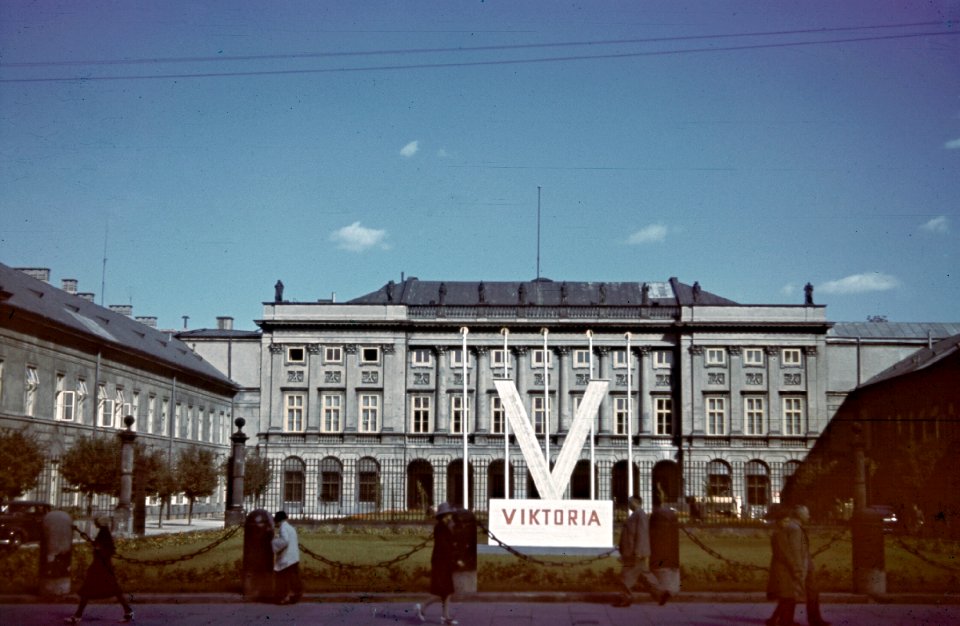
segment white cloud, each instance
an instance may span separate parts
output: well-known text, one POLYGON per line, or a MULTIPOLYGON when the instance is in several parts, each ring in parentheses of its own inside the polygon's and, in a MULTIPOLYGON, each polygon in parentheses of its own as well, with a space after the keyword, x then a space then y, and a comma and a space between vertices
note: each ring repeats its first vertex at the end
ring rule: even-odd
POLYGON ((405 145, 400 151, 400 155, 406 158, 409 158, 415 155, 419 150, 419 142, 416 140, 414 140, 405 145))
POLYGON ((948 141, 947 141, 944 146, 947 149, 960 149, 960 138, 948 141))
POLYGON ((792 283, 788 283, 781 288, 781 294, 785 296, 797 295, 799 291, 798 287, 792 283))
POLYGON ((329 239, 336 243, 339 248, 354 252, 360 252, 375 247, 383 249, 389 249, 389 245, 385 241, 388 233, 384 230, 365 228, 358 221, 332 232, 329 239))
POLYGON ((890 290, 899 286, 900 282, 896 277, 878 272, 851 275, 837 280, 827 282, 817 287, 822 293, 835 294, 851 294, 890 290))
POLYGON ((949 230, 949 222, 947 216, 940 216, 932 219, 920 226, 920 229, 926 231, 934 233, 947 233, 949 230))
POLYGON ((631 234, 627 240, 628 244, 635 245, 654 242, 661 242, 665 240, 668 230, 666 226, 662 224, 651 224, 631 234))

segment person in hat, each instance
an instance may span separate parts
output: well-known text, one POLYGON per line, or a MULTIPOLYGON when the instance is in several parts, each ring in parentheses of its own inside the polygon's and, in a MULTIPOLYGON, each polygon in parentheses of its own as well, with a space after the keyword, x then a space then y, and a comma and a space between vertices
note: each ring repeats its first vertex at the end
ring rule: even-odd
POLYGON ((455 518, 456 508, 444 501, 437 509, 435 513, 436 521, 433 534, 434 542, 431 558, 431 568, 430 591, 433 597, 422 605, 418 603, 415 607, 417 618, 422 622, 427 621, 423 611, 430 605, 438 602, 442 602, 442 625, 455 625, 459 623, 450 616, 449 610, 450 606, 449 598, 454 593, 454 584, 453 579, 458 551, 455 540, 455 518))
POLYGON ((670 592, 660 586, 659 582, 649 569, 649 558, 651 554, 649 527, 649 518, 642 508, 642 498, 632 495, 628 500, 628 507, 631 513, 623 526, 618 547, 622 564, 621 579, 623 587, 622 596, 613 606, 626 608, 632 604, 632 589, 638 583, 656 599, 659 605, 665 604, 671 597, 670 592))
POLYGON ((300 558, 297 532, 287 520, 287 514, 281 510, 274 515, 274 520, 277 530, 271 543, 274 554, 274 566, 277 603, 282 604, 292 604, 298 602, 302 595, 302 584, 299 571, 299 562, 300 558))
POLYGON ((78 592, 80 600, 74 615, 64 620, 67 624, 76 624, 80 622, 84 611, 90 599, 115 597, 125 611, 121 622, 132 622, 134 618, 134 612, 124 596, 116 577, 112 562, 112 558, 115 553, 115 546, 110 529, 110 519, 106 517, 100 517, 95 520, 95 525, 99 530, 92 544, 93 552, 93 559, 86 573, 84 581, 78 592))

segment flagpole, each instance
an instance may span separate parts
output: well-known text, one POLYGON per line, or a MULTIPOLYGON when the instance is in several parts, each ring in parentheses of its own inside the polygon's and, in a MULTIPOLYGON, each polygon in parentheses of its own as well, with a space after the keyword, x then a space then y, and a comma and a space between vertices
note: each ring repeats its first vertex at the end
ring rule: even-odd
POLYGON ((633 471, 632 436, 633 430, 632 399, 632 384, 631 332, 625 333, 626 345, 627 389, 627 445, 628 467, 628 498, 634 496, 633 471))
POLYGON ((467 425, 468 377, 467 360, 468 362, 467 347, 467 335, 469 331, 467 327, 461 327, 462 339, 462 384, 461 428, 463 436, 463 508, 469 511, 468 480, 468 427, 467 425))
MULTIPOLYGON (((596 417, 591 415, 590 423, 590 499, 595 500, 595 438, 594 434, 596 417)), ((594 376, 593 334, 593 330, 587 330, 586 334, 588 338, 589 350, 589 360, 590 374, 589 379, 592 383, 594 376)))
POLYGON ((547 343, 549 330, 543 327, 541 330, 544 339, 543 348, 544 376, 544 407, 545 411, 544 416, 545 454, 545 458, 548 470, 550 468, 550 416, 549 393, 549 372, 548 367, 549 363, 548 354, 548 347, 547 343))
MULTIPOLYGON (((504 489, 505 499, 510 499, 510 474, 509 451, 509 421, 506 414, 506 410, 501 399, 501 408, 503 412, 504 452, 504 489)), ((504 339, 503 355, 504 363, 504 379, 509 379, 509 363, 508 340, 509 330, 503 327, 500 331, 504 339)))

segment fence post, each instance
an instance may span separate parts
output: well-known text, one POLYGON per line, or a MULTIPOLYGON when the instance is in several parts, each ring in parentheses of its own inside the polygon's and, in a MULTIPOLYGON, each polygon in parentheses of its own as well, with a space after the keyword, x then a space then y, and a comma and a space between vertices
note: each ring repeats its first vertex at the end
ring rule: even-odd
POLYGON ((136 433, 131 428, 135 421, 132 415, 128 415, 123 419, 126 429, 117 434, 121 443, 121 475, 119 499, 114 516, 114 534, 118 537, 127 537, 133 535, 132 520, 132 492, 134 461, 134 443, 137 437, 136 433))
POLYGON ((662 587, 673 595, 680 592, 679 533, 679 524, 676 512, 670 508, 662 506, 658 506, 653 509, 649 519, 651 552, 650 567, 662 587))
POLYGON ((245 453, 245 446, 248 436, 241 431, 246 422, 241 416, 234 420, 238 430, 231 436, 232 450, 228 480, 228 492, 229 500, 225 515, 225 527, 236 526, 244 523, 243 509, 244 487, 245 453))
POLYGON ((262 509, 258 509, 251 512, 246 518, 244 526, 243 561, 242 567, 243 575, 243 596, 249 599, 274 599, 274 578, 273 573, 274 555, 271 543, 274 533, 273 519, 267 511, 262 509))
POLYGON ((477 589, 477 521, 474 513, 467 509, 458 509, 453 516, 456 522, 454 541, 459 548, 453 574, 455 594, 476 593, 477 589))
POLYGON ((51 511, 45 515, 42 521, 42 529, 39 553, 39 595, 44 596, 63 596, 70 593, 70 574, 72 555, 72 518, 64 511, 51 511))

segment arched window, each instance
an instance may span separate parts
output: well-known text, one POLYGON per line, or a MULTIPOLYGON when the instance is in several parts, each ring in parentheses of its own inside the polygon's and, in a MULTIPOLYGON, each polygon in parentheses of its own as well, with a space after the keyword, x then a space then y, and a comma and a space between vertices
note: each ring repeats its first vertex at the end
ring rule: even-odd
POLYGON ((468 505, 472 503, 474 491, 474 483, 473 466, 468 464, 468 489, 471 501, 464 505, 463 482, 463 459, 456 459, 451 461, 447 468, 447 501, 451 504, 455 506, 467 508, 473 508, 468 505))
POLYGON ((757 460, 752 460, 745 465, 746 492, 747 506, 768 506, 770 499, 770 483, 769 468, 764 462, 757 460))
POLYGON ((294 509, 293 505, 302 505, 304 501, 305 469, 305 465, 303 461, 296 457, 288 457, 283 462, 282 468, 283 476, 283 500, 285 509, 294 509))
POLYGON ((681 482, 679 466, 676 462, 667 460, 657 462, 652 471, 652 487, 651 501, 653 505, 672 503, 678 504, 680 502, 681 482))
POLYGON ((407 508, 412 510, 417 509, 426 510, 434 501, 433 467, 429 462, 423 459, 417 459, 410 462, 407 469, 407 508))
POLYGON ((626 507, 629 495, 639 495, 640 488, 639 481, 639 468, 634 464, 633 469, 633 494, 628 494, 628 488, 627 461, 617 461, 612 468, 611 483, 612 493, 615 507, 626 507))
MULTIPOLYGON (((577 462, 572 473, 570 483, 570 499, 590 499, 591 494, 590 483, 590 461, 586 459, 582 459, 577 462)), ((594 477, 595 481, 598 475, 595 471, 594 477)))
POLYGON ((516 473, 512 466, 510 474, 510 495, 505 494, 504 483, 504 462, 501 458, 491 462, 488 467, 487 489, 488 493, 488 499, 499 499, 515 496, 515 487, 516 473))
POLYGON ((321 489, 320 496, 321 501, 325 503, 340 503, 342 488, 342 465, 339 460, 333 457, 326 457, 321 461, 320 466, 321 489))
POLYGON ((358 492, 358 502, 380 504, 380 467, 376 460, 370 457, 364 457, 359 460, 357 468, 358 492))

